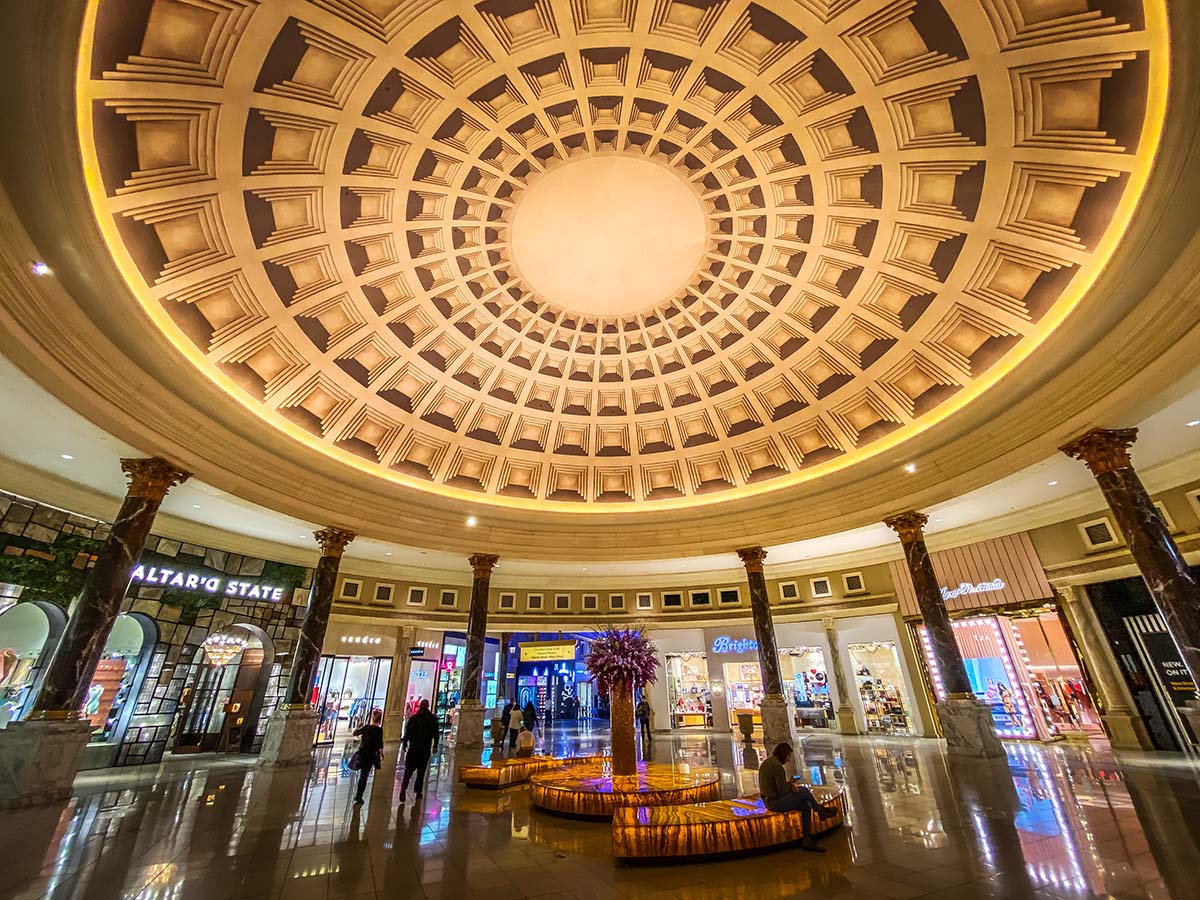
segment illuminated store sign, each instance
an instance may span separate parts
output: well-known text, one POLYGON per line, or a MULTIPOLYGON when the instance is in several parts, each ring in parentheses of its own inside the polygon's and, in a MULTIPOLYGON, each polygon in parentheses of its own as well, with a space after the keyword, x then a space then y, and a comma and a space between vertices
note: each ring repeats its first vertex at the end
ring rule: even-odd
POLYGON ((284 589, 251 581, 230 579, 220 575, 211 575, 151 566, 138 565, 131 574, 131 581, 168 588, 175 588, 256 600, 279 601, 283 599, 284 589))
POLYGON ((363 644, 378 645, 382 643, 382 637, 376 636, 368 636, 359 635, 355 636, 343 636, 340 640, 344 643, 363 644))
POLYGON ((1000 591, 1005 589, 1006 583, 998 578, 992 581, 973 584, 964 582, 953 588, 940 587, 942 600, 949 600, 964 595, 1000 591))
POLYGON ((733 638, 726 636, 719 636, 713 639, 712 650, 713 654, 737 654, 757 652, 759 643, 754 639, 742 638, 733 638))
POLYGON ((576 653, 576 644, 574 640, 568 641, 538 642, 526 642, 520 644, 520 662, 537 662, 574 660, 576 653))

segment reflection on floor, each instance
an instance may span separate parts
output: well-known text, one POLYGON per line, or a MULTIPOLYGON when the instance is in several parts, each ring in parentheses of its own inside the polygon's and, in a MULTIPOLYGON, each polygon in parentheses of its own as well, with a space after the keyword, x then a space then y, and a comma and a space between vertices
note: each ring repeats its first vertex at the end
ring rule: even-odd
MULTIPOLYGON (((77 783, 77 796, 65 807, 0 815, 0 899, 44 897, 125 900, 167 898, 493 898, 690 898, 773 897, 917 898, 1197 897, 1200 880, 1200 765, 1176 756, 1111 755, 1104 746, 1009 744, 1008 766, 954 765, 932 741, 830 737, 806 737, 797 764, 817 783, 844 784, 849 790, 852 826, 827 837, 822 856, 791 848, 751 857, 666 865, 621 866, 612 861, 609 823, 569 820, 529 808, 527 785, 497 792, 464 789, 453 782, 450 754, 438 754, 425 799, 398 806, 394 759, 376 776, 365 806, 353 807, 351 776, 342 751, 320 750, 312 770, 279 774, 256 771, 251 757, 179 758, 159 767, 86 773, 77 783)), ((725 735, 658 736, 647 757, 719 766, 726 798, 752 789, 761 747, 742 748, 725 735)), ((547 749, 593 751, 607 743, 603 729, 584 726, 552 731, 547 749)))

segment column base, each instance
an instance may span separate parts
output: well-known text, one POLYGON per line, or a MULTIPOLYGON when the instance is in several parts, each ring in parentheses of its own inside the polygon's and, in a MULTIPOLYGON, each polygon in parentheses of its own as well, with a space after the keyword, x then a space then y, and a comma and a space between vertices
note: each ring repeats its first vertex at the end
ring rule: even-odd
POLYGON ((481 702, 477 700, 462 700, 458 706, 457 719, 457 732, 455 744, 456 750, 481 750, 485 746, 484 725, 485 710, 481 702))
POLYGON ((1004 748, 997 736, 990 708, 973 697, 961 697, 953 696, 936 704, 948 753, 953 756, 980 758, 999 758, 1006 755, 1004 748))
POLYGON ((259 767, 284 768, 310 764, 312 757, 313 745, 319 720, 319 711, 308 708, 289 709, 281 707, 275 710, 269 721, 258 763, 259 767))
POLYGON ((66 800, 73 794, 73 783, 92 732, 90 721, 70 720, 32 720, 12 722, 0 732, 0 808, 7 809, 48 805, 66 800))
POLYGON ((853 709, 849 707, 842 707, 835 710, 836 727, 840 734, 855 735, 860 733, 853 709))
POLYGON ((1102 723, 1112 748, 1120 750, 1153 750, 1153 744, 1143 719, 1135 714, 1124 712, 1112 712, 1101 716, 1102 723))
POLYGON ((761 714, 765 748, 768 753, 772 752, 776 745, 784 742, 796 747, 796 738, 794 733, 792 712, 785 697, 778 695, 766 695, 761 702, 761 714))
POLYGON ((1179 709, 1181 716, 1186 720, 1192 731, 1194 744, 1200 745, 1200 701, 1193 701, 1193 702, 1179 709))

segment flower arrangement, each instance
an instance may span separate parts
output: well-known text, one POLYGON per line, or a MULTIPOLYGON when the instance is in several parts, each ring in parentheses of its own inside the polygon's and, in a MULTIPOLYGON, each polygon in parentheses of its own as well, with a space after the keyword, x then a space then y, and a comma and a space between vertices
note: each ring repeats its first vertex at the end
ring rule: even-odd
POLYGON ((658 665, 657 649, 641 630, 625 629, 609 626, 594 639, 586 663, 587 670, 595 680, 600 691, 606 692, 622 682, 635 690, 656 682, 658 665))

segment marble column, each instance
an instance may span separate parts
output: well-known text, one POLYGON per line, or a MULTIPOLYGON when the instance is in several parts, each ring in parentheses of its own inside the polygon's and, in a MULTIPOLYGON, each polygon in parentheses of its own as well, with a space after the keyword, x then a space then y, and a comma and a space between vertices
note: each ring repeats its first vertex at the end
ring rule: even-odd
POLYGON ((763 566, 767 551, 760 547, 738 549, 738 555, 746 569, 753 623, 756 637, 764 695, 761 705, 764 744, 768 753, 779 743, 786 742, 795 746, 794 720, 788 696, 784 694, 775 634, 763 566))
POLYGON ((473 582, 467 629, 465 657, 458 714, 456 748, 463 750, 479 750, 485 746, 484 723, 485 710, 480 699, 491 574, 499 559, 497 555, 475 554, 468 559, 473 571, 473 582))
POLYGON ((313 533, 322 551, 314 574, 307 608, 298 635, 289 682, 283 700, 272 715, 258 762, 260 766, 276 768, 308 764, 320 712, 309 703, 320 663, 322 649, 333 601, 340 563, 345 548, 355 537, 354 532, 331 527, 313 533))
POLYGON ((141 553, 162 501, 171 487, 187 480, 191 475, 162 458, 121 459, 121 468, 131 483, 110 533, 72 609, 68 622, 27 719, 0 730, 0 808, 48 804, 68 797, 92 728, 88 720, 81 720, 80 709, 126 592, 133 569, 141 553))
POLYGON ((412 664, 411 650, 415 643, 415 628, 411 626, 403 626, 398 629, 396 649, 390 674, 383 726, 386 745, 399 741, 402 736, 407 698, 407 690, 410 679, 412 664))
POLYGON ((975 698, 941 592, 940 585, 925 543, 923 529, 929 518, 914 510, 884 520, 886 525, 896 531, 900 538, 924 624, 947 698, 936 704, 948 752, 954 755, 988 758, 1003 756, 1005 752, 997 736, 990 709, 975 698))
POLYGON ((839 732, 845 734, 858 734, 859 732, 853 708, 850 702, 850 690, 846 681, 835 618, 824 618, 822 622, 830 651, 830 664, 834 676, 837 695, 837 702, 835 710, 836 726, 839 732))
POLYGON ((1099 697, 1094 698, 1111 745, 1117 749, 1154 749, 1144 721, 1140 715, 1097 616, 1083 587, 1057 585, 1059 606, 1081 653, 1081 663, 1086 666, 1099 697))
MULTIPOLYGON (((1177 546, 1133 467, 1129 451, 1137 437, 1137 428, 1122 429, 1094 429, 1060 448, 1062 452, 1085 463, 1095 478, 1122 531, 1132 556, 1188 669, 1194 684, 1200 685, 1200 586, 1177 546)), ((1180 711, 1189 721, 1196 738, 1200 742, 1200 702, 1194 701, 1180 711)))

